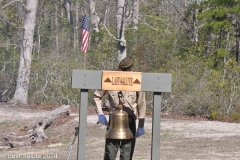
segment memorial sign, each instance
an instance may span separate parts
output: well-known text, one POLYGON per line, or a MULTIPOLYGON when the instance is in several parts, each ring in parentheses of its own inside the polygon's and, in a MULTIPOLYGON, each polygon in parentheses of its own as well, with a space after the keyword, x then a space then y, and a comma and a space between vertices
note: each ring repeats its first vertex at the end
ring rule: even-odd
POLYGON ((140 72, 132 72, 114 71, 103 71, 102 74, 102 90, 113 90, 130 91, 141 91, 142 75, 142 73, 140 72))
POLYGON ((77 159, 82 160, 85 158, 86 140, 87 117, 88 99, 88 90, 91 89, 107 90, 126 91, 148 91, 153 92, 153 103, 152 126, 152 137, 151 160, 160 160, 160 124, 161 102, 161 92, 171 92, 172 74, 166 73, 149 73, 137 72, 107 71, 85 70, 78 70, 74 69, 72 72, 72 88, 76 88, 80 89, 80 94, 81 100, 79 112, 79 119, 78 148, 78 152, 77 159))

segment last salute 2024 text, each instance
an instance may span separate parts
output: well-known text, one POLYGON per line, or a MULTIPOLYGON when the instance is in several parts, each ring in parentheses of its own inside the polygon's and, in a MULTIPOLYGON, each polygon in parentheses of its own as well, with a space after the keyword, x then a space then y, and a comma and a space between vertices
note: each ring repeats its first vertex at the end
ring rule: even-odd
POLYGON ((7 155, 7 159, 57 159, 57 153, 35 153, 37 154, 30 153, 32 154, 28 153, 23 153, 25 154, 9 154, 7 155))

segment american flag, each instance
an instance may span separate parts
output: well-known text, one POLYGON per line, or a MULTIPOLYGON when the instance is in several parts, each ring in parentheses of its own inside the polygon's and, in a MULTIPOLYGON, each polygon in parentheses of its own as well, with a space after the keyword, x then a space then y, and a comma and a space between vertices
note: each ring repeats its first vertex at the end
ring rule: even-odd
POLYGON ((82 42, 81 49, 84 53, 85 52, 87 51, 88 43, 88 33, 89 35, 88 28, 88 19, 86 15, 86 13, 83 18, 82 25, 82 42))

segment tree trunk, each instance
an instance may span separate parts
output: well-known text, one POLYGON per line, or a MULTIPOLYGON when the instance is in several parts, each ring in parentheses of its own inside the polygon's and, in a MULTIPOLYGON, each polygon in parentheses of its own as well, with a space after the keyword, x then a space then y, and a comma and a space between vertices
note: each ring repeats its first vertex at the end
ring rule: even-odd
POLYGON ((236 24, 236 62, 239 63, 240 61, 240 37, 239 24, 237 19, 236 24))
POLYGON ((110 25, 106 24, 108 15, 109 13, 109 8, 110 2, 109 1, 105 3, 105 10, 104 14, 103 25, 108 27, 110 25))
POLYGON ((26 130, 28 134, 22 136, 12 135, 8 135, 3 137, 3 138, 5 141, 4 145, 5 144, 8 145, 12 148, 25 146, 30 145, 35 143, 39 143, 47 139, 48 137, 45 135, 44 130, 45 129, 46 129, 51 125, 54 120, 58 118, 62 115, 65 116, 69 116, 70 112, 70 106, 68 105, 64 105, 52 111, 45 115, 45 116, 38 119, 34 122, 27 126, 24 126, 23 130, 26 130))
POLYGON ((71 46, 75 44, 73 44, 74 42, 74 32, 73 19, 72 6, 72 2, 71 4, 70 0, 64 0, 64 6, 66 14, 66 15, 70 29, 70 35, 69 33, 68 44, 69 42, 71 46))
POLYGON ((75 51, 78 50, 78 45, 79 41, 78 36, 79 38, 79 30, 78 32, 79 28, 78 26, 79 24, 79 16, 78 11, 79 5, 78 7, 79 3, 77 2, 76 1, 75 10, 75 21, 76 21, 74 29, 74 49, 75 51))
POLYGON ((71 8, 71 4, 69 0, 65 0, 64 2, 64 6, 65 8, 66 14, 68 21, 69 25, 73 25, 73 21, 71 8))
POLYGON ((19 21, 23 22, 24 18, 24 11, 23 6, 21 2, 17 2, 18 12, 17 16, 19 20, 19 21))
POLYGON ((139 29, 137 28, 139 12, 139 5, 138 0, 133 0, 133 7, 132 11, 133 9, 132 15, 133 13, 133 18, 132 18, 134 30, 135 28, 135 30, 139 29))
POLYGON ((124 34, 125 30, 125 0, 118 0, 117 3, 117 13, 116 17, 117 21, 117 39, 119 39, 117 47, 118 49, 118 63, 124 58, 127 56, 126 49, 126 42, 124 34))
POLYGON ((55 5, 55 46, 56 58, 58 61, 59 57, 59 50, 58 35, 58 5, 56 0, 55 5))
POLYGON ((24 27, 22 43, 21 47, 21 51, 19 69, 17 81, 16 88, 14 95, 14 96, 10 102, 11 103, 18 103, 27 104, 28 98, 28 92, 29 82, 31 63, 32 57, 33 41, 34 31, 36 23, 36 14, 37 12, 38 0, 27 0, 27 4, 26 5, 27 11, 25 16, 24 27))
POLYGON ((98 32, 99 32, 99 28, 98 28, 100 20, 100 19, 97 14, 95 10, 96 3, 95 0, 89 0, 90 12, 91 18, 91 22, 93 30, 93 31, 98 32))
MULTIPOLYGON (((198 9, 194 9, 193 19, 194 31, 194 42, 197 47, 198 44, 198 19, 197 15, 198 13, 198 9)), ((197 0, 198 5, 199 3, 199 1, 197 0)))
POLYGON ((240 61, 240 37, 238 35, 237 40, 237 46, 236 59, 237 63, 239 63, 240 61))
POLYGON ((188 0, 185 0, 185 4, 184 2, 185 5, 183 6, 188 7, 188 0))

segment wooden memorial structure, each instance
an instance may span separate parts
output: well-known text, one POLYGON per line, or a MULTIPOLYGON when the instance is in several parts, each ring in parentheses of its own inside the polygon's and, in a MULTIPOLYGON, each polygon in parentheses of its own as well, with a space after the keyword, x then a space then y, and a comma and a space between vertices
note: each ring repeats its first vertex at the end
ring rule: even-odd
POLYGON ((134 72, 112 71, 107 71, 85 70, 75 70, 75 68, 72 72, 72 88, 80 89, 80 98, 81 98, 79 114, 79 121, 78 144, 78 152, 77 156, 78 160, 85 160, 86 140, 87 114, 88 100, 88 90, 91 89, 107 90, 128 91, 149 91, 153 92, 153 104, 152 127, 152 133, 151 156, 151 160, 160 160, 160 123, 161 101, 162 98, 161 95, 162 92, 171 92, 171 87, 172 75, 168 73, 150 73, 134 72))

